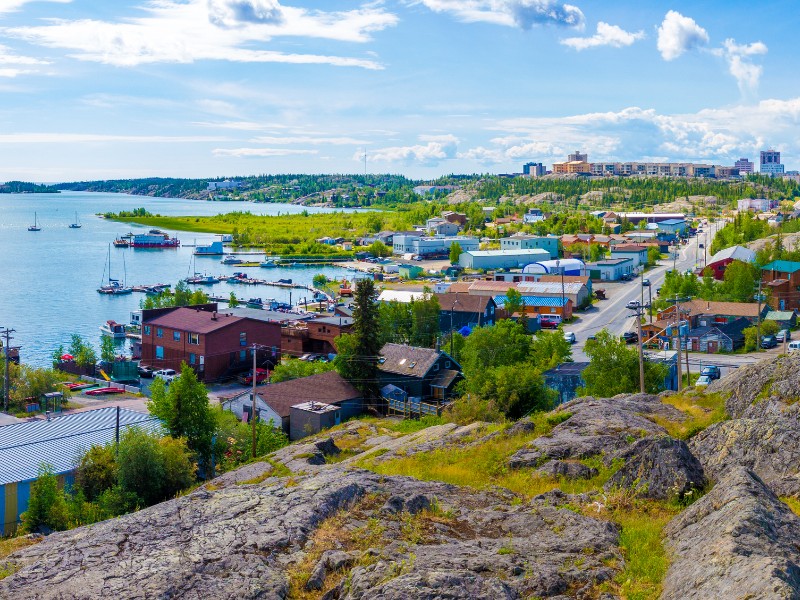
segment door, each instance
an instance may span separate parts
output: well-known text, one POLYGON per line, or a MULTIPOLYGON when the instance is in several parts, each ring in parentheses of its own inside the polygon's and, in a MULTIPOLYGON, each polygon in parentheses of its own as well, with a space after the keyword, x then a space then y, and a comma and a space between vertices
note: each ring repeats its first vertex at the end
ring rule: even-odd
POLYGON ((707 352, 713 354, 714 354, 718 352, 718 348, 719 342, 717 341, 709 341, 707 345, 707 352))

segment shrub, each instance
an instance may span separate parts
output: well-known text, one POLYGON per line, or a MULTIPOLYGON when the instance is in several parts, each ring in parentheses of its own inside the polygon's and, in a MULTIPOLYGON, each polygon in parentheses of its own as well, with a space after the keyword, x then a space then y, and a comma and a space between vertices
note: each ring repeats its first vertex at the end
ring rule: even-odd
POLYGON ((65 530, 68 525, 68 513, 66 500, 63 491, 59 489, 57 477, 54 473, 52 466, 44 464, 39 467, 37 480, 31 485, 31 492, 27 511, 22 514, 22 523, 24 531, 33 532, 41 528, 47 528, 53 530, 65 530))
POLYGON ((92 501, 96 499, 106 490, 114 486, 117 482, 117 467, 113 447, 94 445, 81 459, 76 470, 75 485, 83 494, 88 501, 92 501))

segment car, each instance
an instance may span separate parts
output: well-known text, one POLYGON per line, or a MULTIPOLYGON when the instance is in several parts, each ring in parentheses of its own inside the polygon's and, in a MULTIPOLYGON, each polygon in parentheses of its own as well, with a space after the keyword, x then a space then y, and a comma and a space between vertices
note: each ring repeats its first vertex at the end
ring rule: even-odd
POLYGON ((307 353, 299 357, 299 360, 303 361, 310 362, 314 361, 315 357, 315 354, 311 353, 307 353))
POLYGON ((178 376, 177 372, 173 369, 162 369, 154 372, 153 375, 154 379, 162 379, 166 384, 170 383, 178 376))
POLYGON ((564 332, 564 337, 567 342, 571 344, 573 344, 577 342, 574 332, 564 332))
POLYGON ((625 307, 628 309, 632 310, 636 310, 640 308, 640 302, 637 300, 632 300, 627 303, 625 307))
POLYGON ((596 335, 592 334, 587 337, 587 342, 590 341, 596 341, 597 338, 596 335))
POLYGON ((633 277, 631 274, 627 273, 624 274, 620 276, 620 278, 621 281, 631 281, 633 277))
POLYGON ((699 243, 701 244, 698 244, 698 247, 702 249, 704 248, 704 244, 703 243, 699 243))
POLYGON ((706 376, 713 380, 719 379, 721 376, 721 371, 719 366, 713 365, 708 365, 703 367, 701 371, 701 376, 706 376))
POLYGON ((648 278, 644 278, 642 281, 642 286, 645 287, 649 287, 651 284, 649 279, 648 278))
POLYGON ((788 329, 784 329, 779 331, 776 335, 776 339, 779 343, 783 343, 785 341, 791 341, 791 333, 788 329))
MULTIPOLYGON (((266 369, 257 368, 255 380, 257 385, 268 381, 269 377, 269 373, 266 369)), ((239 376, 239 381, 245 385, 252 385, 253 381, 253 373, 252 369, 239 376)))
POLYGON ((660 295, 661 289, 663 288, 659 287, 656 290, 656 295, 660 295))
POLYGON ((140 364, 137 368, 137 371, 140 377, 145 378, 152 378, 154 374, 152 367, 140 364))
POLYGON ((705 387, 711 384, 712 382, 711 378, 705 375, 701 375, 696 381, 695 383, 695 387, 705 387))
POLYGON ((541 328, 546 329, 557 329, 559 325, 559 321, 548 319, 542 318, 540 322, 541 328))
POLYGON ((776 337, 771 335, 767 335, 762 337, 761 344, 760 344, 762 349, 768 349, 775 348, 778 344, 776 337))
POLYGON ((635 332, 625 332, 620 338, 628 344, 638 343, 638 334, 635 332))

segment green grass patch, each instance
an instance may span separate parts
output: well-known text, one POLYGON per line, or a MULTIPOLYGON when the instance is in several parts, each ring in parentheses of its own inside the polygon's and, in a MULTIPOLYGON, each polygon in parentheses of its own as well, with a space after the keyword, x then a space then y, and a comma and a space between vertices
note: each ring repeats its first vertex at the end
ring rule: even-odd
POLYGON ((387 429, 394 432, 407 434, 414 433, 433 426, 446 424, 448 421, 443 418, 438 416, 429 415, 416 419, 390 420, 384 420, 381 425, 387 429))
POLYGON ((780 499, 797 515, 800 516, 800 499, 791 497, 784 497, 780 499))
POLYGON ((686 419, 681 422, 672 421, 658 416, 650 417, 653 421, 665 428, 672 437, 682 439, 687 439, 698 433, 714 423, 725 421, 728 417, 725 407, 725 401, 721 394, 684 393, 671 395, 664 398, 663 402, 673 406, 687 415, 686 419))

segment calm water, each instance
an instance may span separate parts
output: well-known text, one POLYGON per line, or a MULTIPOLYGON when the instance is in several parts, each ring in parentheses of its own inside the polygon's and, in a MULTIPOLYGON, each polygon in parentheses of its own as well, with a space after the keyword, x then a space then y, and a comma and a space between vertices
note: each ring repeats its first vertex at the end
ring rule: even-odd
MULTIPOLYGON (((144 293, 135 293, 124 296, 99 295, 96 290, 107 276, 108 246, 117 237, 129 231, 143 231, 144 227, 107 221, 94 214, 143 207, 155 215, 209 215, 240 210, 266 215, 300 213, 304 207, 281 204, 255 204, 243 202, 210 202, 109 194, 72 192, 59 194, 16 195, 0 194, 0 327, 16 329, 11 345, 20 345, 23 362, 38 366, 48 366, 53 350, 61 344, 68 348, 71 334, 76 332, 99 348, 99 326, 109 319, 128 324, 131 311, 138 309, 144 293), (33 223, 35 211, 43 231, 27 232, 27 226, 33 223), (68 229, 76 213, 83 228, 68 229)), ((270 280, 290 278, 297 283, 310 284, 314 275, 321 272, 332 278, 341 278, 349 273, 336 267, 283 269, 244 268, 220 264, 221 257, 196 257, 196 267, 192 265, 192 246, 175 249, 155 250, 111 249, 111 270, 114 278, 126 279, 128 285, 167 283, 174 285, 194 270, 216 275, 244 271, 250 276, 270 280)), ((262 297, 289 302, 289 290, 267 286, 245 286, 220 283, 212 286, 199 286, 208 293, 227 297, 232 290, 241 298, 262 297)), ((169 232, 177 235, 183 244, 205 243, 214 240, 213 236, 193 233, 169 232)), ((309 294, 303 290, 292 290, 292 301, 296 302, 309 294)), ((326 209, 308 208, 308 212, 330 212, 326 209)))

